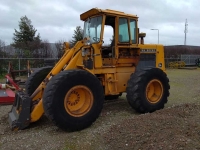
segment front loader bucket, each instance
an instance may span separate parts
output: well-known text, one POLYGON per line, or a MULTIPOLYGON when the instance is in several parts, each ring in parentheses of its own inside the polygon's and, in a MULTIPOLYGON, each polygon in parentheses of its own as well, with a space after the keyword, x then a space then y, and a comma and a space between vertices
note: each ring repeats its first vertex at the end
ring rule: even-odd
POLYGON ((20 130, 26 128, 30 123, 30 117, 31 105, 31 101, 32 101, 29 96, 24 93, 25 92, 20 91, 15 94, 15 100, 11 110, 8 115, 9 119, 8 119, 10 126, 12 130, 20 130))

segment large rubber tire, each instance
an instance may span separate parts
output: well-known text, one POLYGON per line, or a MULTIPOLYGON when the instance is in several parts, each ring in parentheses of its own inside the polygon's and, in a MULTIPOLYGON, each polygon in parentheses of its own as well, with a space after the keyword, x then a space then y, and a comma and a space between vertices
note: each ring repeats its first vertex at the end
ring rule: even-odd
POLYGON ((95 76, 88 72, 83 70, 75 69, 77 70, 70 70, 64 71, 58 74, 50 80, 47 86, 44 91, 43 98, 43 104, 46 116, 56 124, 59 127, 64 130, 76 131, 81 130, 91 125, 98 117, 103 107, 104 100, 104 96, 103 87, 100 82, 95 76), (86 106, 83 108, 87 108, 87 111, 82 112, 82 106, 86 106), (87 89, 85 94, 85 89, 87 89), (83 87, 84 89, 80 89, 83 87))
POLYGON ((170 90, 169 80, 165 72, 158 68, 149 68, 142 70, 138 70, 134 73, 131 76, 128 82, 127 89, 126 88, 127 94, 127 99, 132 108, 136 110, 137 112, 142 113, 153 112, 160 109, 164 108, 164 104, 168 101, 167 99, 169 95, 169 88, 170 90))
POLYGON ((50 66, 46 67, 43 67, 35 70, 29 77, 26 82, 25 88, 26 90, 26 92, 30 97, 32 94, 41 83, 52 69, 52 67, 50 66))

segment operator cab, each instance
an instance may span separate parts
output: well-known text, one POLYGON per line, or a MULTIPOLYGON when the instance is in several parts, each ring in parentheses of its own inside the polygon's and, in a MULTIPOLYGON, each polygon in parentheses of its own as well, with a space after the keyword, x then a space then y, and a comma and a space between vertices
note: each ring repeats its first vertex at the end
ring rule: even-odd
MULTIPOLYGON (((89 38, 89 43, 92 45, 99 45, 95 47, 100 47, 100 51, 102 63, 101 65, 102 67, 109 66, 131 66, 136 65, 139 59, 139 55, 138 38, 138 34, 137 21, 138 17, 134 15, 125 14, 125 13, 119 11, 109 10, 108 9, 104 10, 94 8, 80 15, 81 19, 85 21, 84 26, 84 35, 82 36, 89 38)), ((96 53, 99 50, 95 50, 96 53)))

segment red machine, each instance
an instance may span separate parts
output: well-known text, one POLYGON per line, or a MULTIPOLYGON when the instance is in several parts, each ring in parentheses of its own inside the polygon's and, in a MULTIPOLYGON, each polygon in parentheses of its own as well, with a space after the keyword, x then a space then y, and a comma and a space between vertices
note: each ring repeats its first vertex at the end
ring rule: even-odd
MULTIPOLYGON (((12 104, 14 101, 15 97, 15 93, 10 89, 8 89, 4 90, 0 89, 0 105, 3 104, 12 104)), ((1 83, 0 85, 1 87, 1 83)))
POLYGON ((5 104, 11 104, 13 103, 15 98, 15 94, 14 90, 18 90, 20 89, 18 85, 7 75, 4 77, 6 77, 9 83, 10 84, 0 84, 0 105, 5 104))

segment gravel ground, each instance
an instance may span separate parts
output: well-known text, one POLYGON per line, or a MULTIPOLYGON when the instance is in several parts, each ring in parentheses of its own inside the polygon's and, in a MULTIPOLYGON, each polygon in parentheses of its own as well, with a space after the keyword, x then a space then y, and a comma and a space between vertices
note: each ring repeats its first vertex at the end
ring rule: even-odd
POLYGON ((8 105, 4 105, 0 106, 0 150, 17 150, 28 149, 32 150, 39 149, 44 149, 53 150, 57 149, 62 150, 88 149, 94 150, 109 149, 148 149, 152 150, 165 149, 185 149, 191 150, 200 149, 200 92, 200 86, 199 69, 195 70, 175 70, 177 69, 167 70, 171 88, 169 100, 164 109, 152 113, 144 114, 138 114, 131 108, 125 99, 125 93, 117 100, 106 102, 100 116, 92 126, 84 130, 76 132, 64 132, 52 124, 45 116, 40 119, 42 120, 30 125, 30 127, 24 130, 14 132, 10 130, 7 120, 7 115, 12 106, 8 105))

